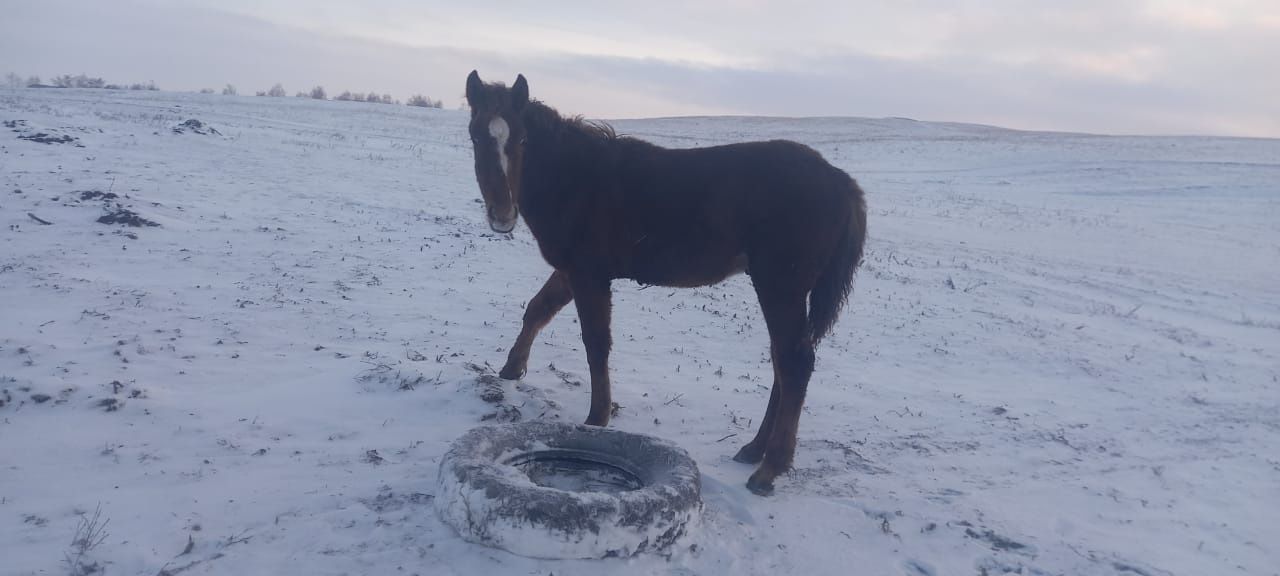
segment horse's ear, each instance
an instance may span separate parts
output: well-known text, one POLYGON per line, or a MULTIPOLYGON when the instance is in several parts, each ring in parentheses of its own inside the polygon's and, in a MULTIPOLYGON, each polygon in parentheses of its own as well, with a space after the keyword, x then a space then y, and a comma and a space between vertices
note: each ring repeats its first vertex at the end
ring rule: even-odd
POLYGON ((527 81, 523 75, 519 74, 511 90, 511 100, 512 106, 516 111, 520 111, 528 103, 529 97, 529 91, 527 81))
POLYGON ((474 70, 467 76, 466 91, 466 97, 470 105, 474 108, 479 103, 483 96, 483 84, 476 70, 474 70))

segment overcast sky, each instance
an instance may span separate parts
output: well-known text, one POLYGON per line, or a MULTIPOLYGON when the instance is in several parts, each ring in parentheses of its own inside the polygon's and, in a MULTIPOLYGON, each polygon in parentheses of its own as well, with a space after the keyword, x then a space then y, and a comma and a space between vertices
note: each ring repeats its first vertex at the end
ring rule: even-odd
POLYGON ((709 2, 698 0, 593 1, 265 0, 0 0, 0 72, 44 75, 85 73, 117 82, 154 81, 163 88, 189 90, 233 84, 249 94, 280 81, 290 93, 323 84, 332 95, 343 90, 389 92, 401 99, 418 92, 459 106, 466 74, 475 67, 486 80, 512 81, 517 71, 527 75, 533 95, 566 112, 604 118, 707 114, 898 116, 921 119, 987 123, 1017 128, 1122 133, 1190 133, 1280 137, 1280 0, 753 0, 709 2))

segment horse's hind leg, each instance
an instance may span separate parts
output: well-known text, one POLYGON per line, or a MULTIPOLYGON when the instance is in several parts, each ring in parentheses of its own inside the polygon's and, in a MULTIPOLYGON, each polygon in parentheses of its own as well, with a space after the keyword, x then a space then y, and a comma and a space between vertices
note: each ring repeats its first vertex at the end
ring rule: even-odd
POLYGON ((770 335, 775 367, 777 402, 773 411, 772 428, 765 446, 763 463, 747 482, 747 488, 759 495, 772 494, 775 478, 790 468, 795 450, 799 418, 815 360, 814 346, 807 332, 806 293, 788 286, 778 287, 768 285, 767 281, 757 284, 757 290, 770 335))
POLYGON ((579 275, 575 275, 570 278, 590 372, 591 388, 590 410, 585 424, 597 426, 606 426, 610 418, 612 407, 608 361, 611 345, 610 323, 611 319, 611 288, 609 279, 579 275))
POLYGON ((499 374, 501 378, 511 380, 519 379, 525 374, 532 344, 539 333, 554 317, 558 312, 572 300, 573 294, 566 275, 559 271, 555 271, 536 295, 529 302, 524 313, 522 329, 515 343, 510 350, 507 361, 499 374))
POLYGON ((778 373, 776 367, 776 354, 771 354, 775 367, 775 375, 767 408, 757 433, 753 440, 743 446, 733 458, 737 462, 752 464, 759 464, 764 457, 767 443, 772 431, 777 409, 780 387, 778 373))

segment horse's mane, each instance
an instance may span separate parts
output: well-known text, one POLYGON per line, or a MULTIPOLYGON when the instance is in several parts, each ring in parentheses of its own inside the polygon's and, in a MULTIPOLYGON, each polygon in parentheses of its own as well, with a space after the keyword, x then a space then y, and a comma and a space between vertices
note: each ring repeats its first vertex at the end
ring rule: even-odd
POLYGON ((531 100, 523 112, 523 116, 527 130, 548 133, 559 140, 568 134, 582 136, 589 140, 600 143, 611 143, 619 138, 612 126, 603 122, 586 120, 581 116, 564 117, 555 109, 536 100, 531 100))

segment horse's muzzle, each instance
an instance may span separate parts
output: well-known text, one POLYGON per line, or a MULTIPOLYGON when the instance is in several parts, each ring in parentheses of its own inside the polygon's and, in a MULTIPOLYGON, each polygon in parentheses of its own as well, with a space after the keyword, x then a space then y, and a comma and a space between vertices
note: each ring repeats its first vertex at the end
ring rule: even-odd
POLYGON ((502 215, 496 214, 492 208, 486 208, 486 216, 491 229, 495 232, 502 233, 509 233, 516 227, 518 219, 518 210, 514 206, 502 215))
POLYGON ((503 233, 510 233, 516 227, 518 220, 517 214, 513 214, 506 218, 500 218, 489 215, 488 220, 489 226, 494 232, 503 233))

